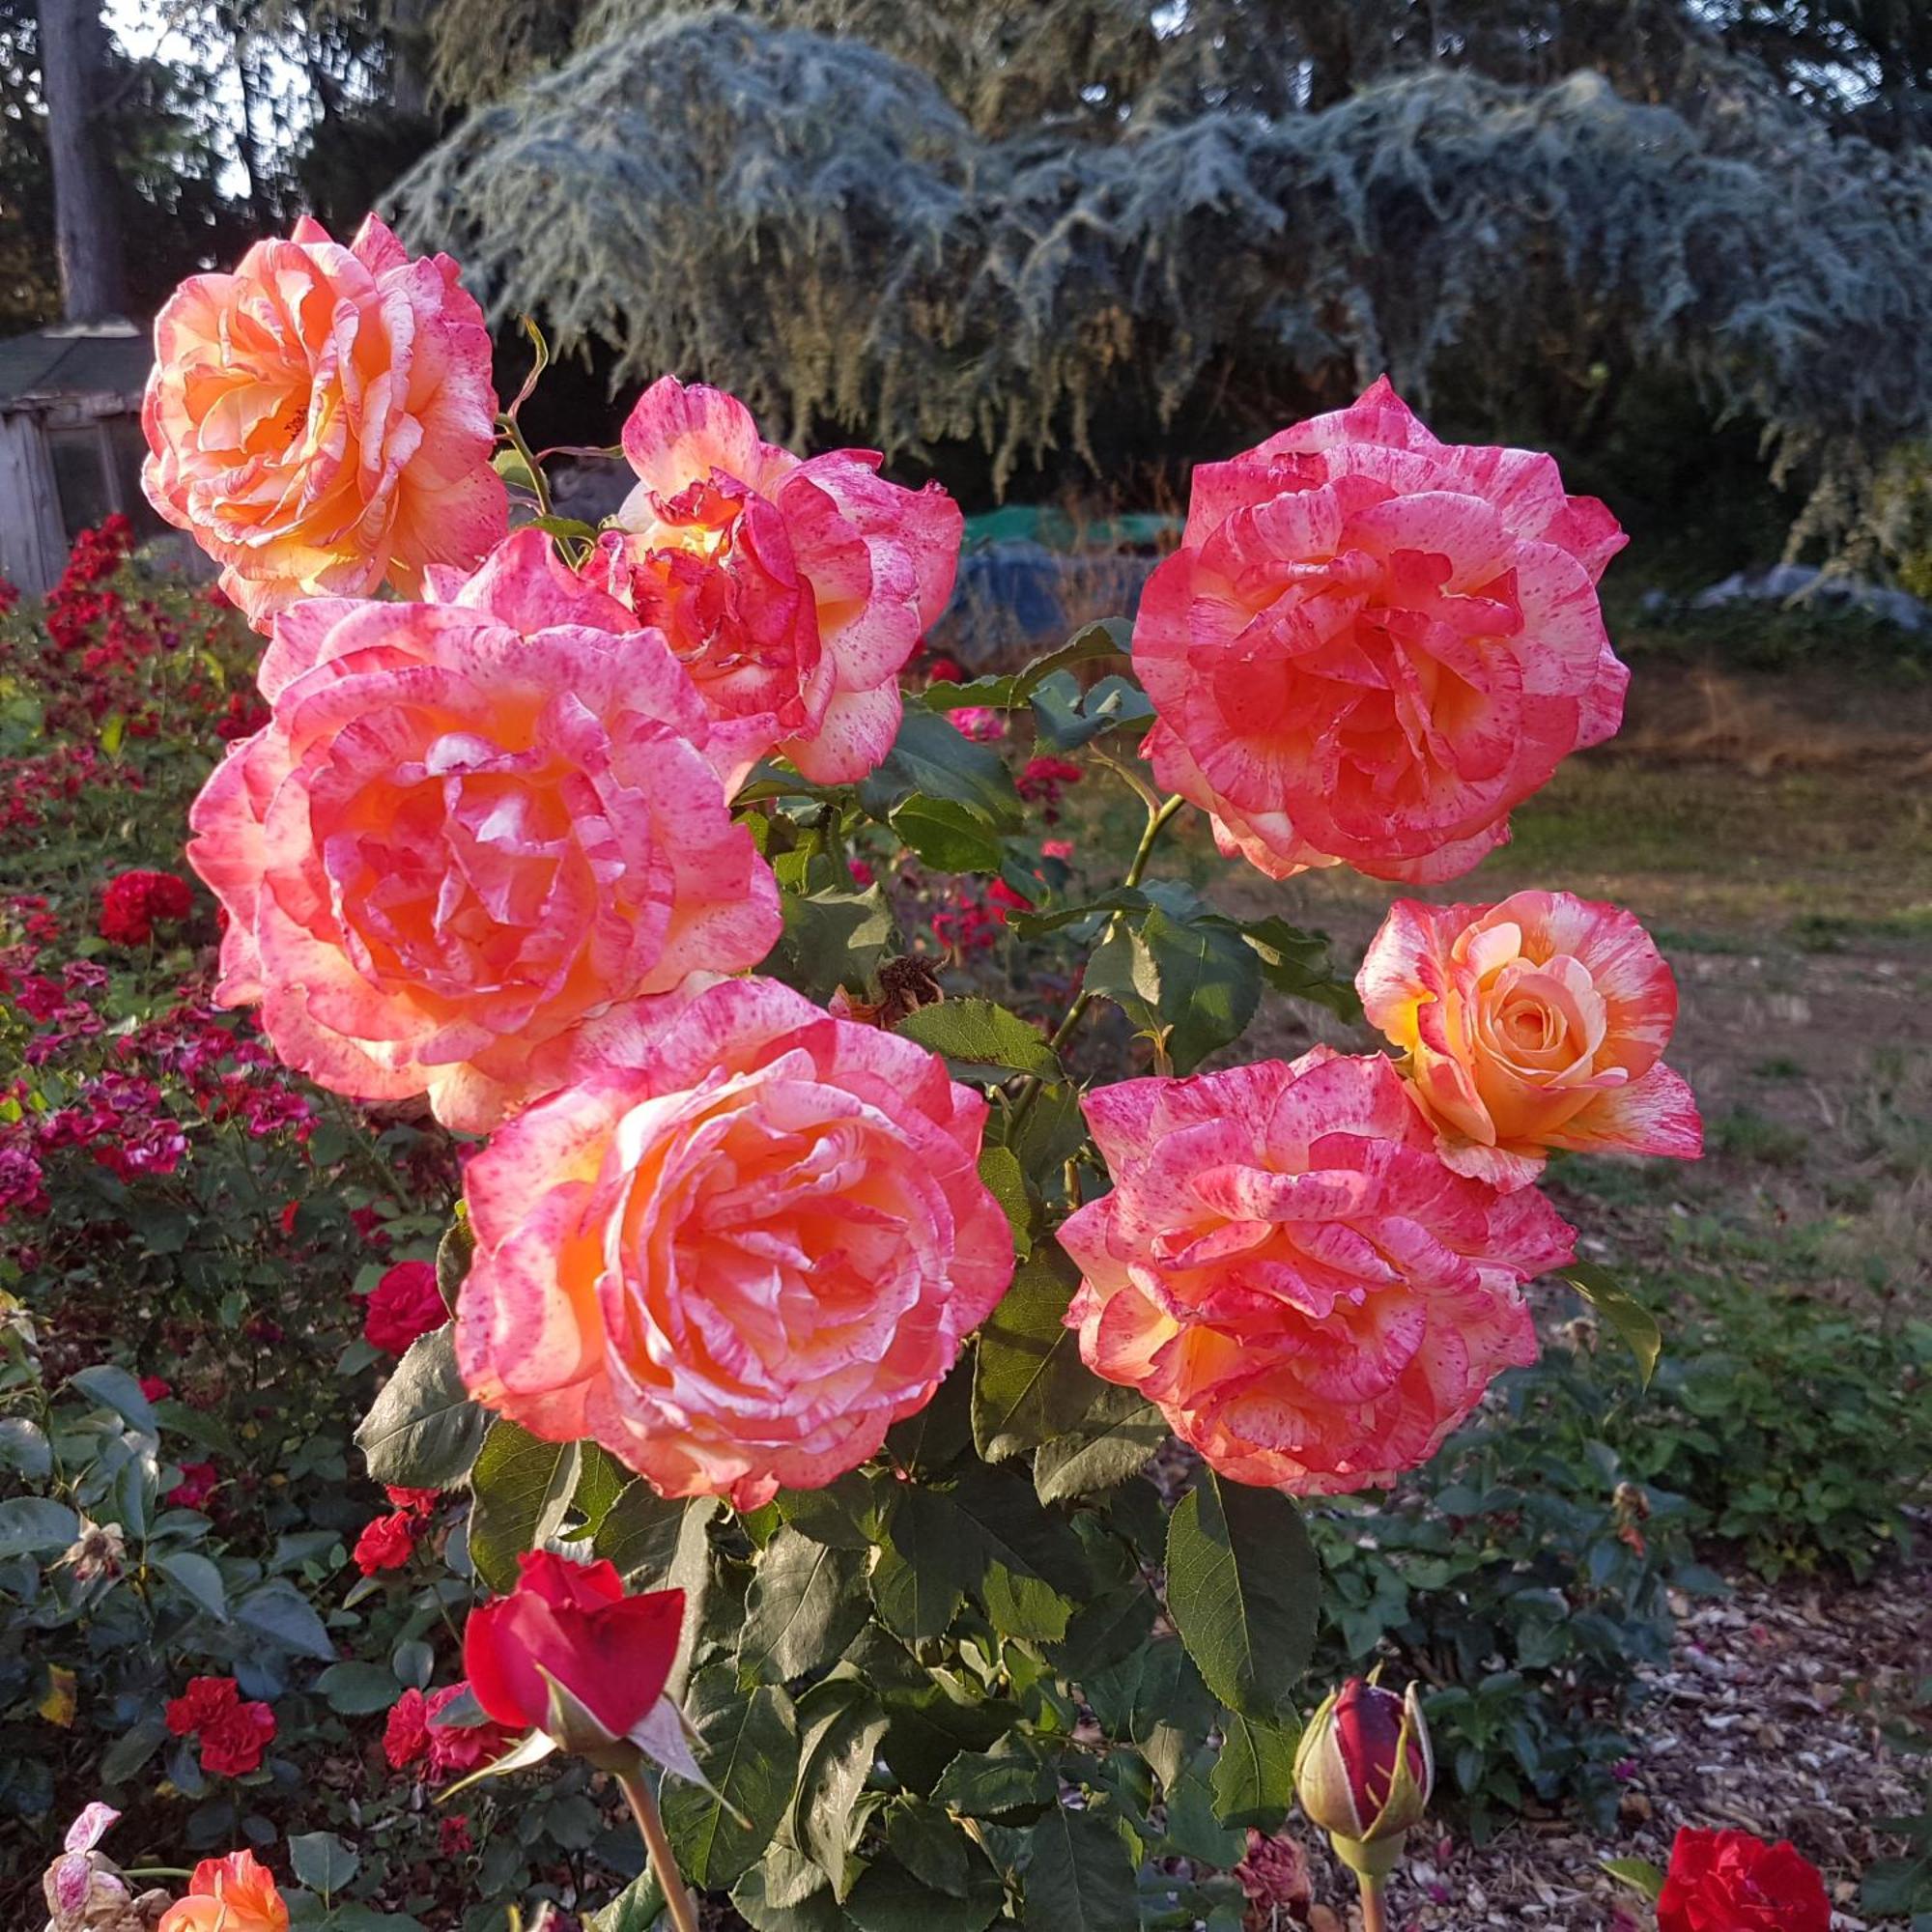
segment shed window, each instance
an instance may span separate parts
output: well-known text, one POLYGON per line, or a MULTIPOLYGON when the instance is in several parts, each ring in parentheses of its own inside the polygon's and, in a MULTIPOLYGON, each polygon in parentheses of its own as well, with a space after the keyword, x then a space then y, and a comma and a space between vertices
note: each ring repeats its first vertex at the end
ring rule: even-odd
POLYGON ((46 437, 66 537, 71 543, 82 529, 99 526, 108 514, 118 511, 130 518, 138 541, 161 534, 166 527, 148 504, 140 485, 140 469, 148 448, 137 417, 129 414, 75 426, 49 428, 46 437))

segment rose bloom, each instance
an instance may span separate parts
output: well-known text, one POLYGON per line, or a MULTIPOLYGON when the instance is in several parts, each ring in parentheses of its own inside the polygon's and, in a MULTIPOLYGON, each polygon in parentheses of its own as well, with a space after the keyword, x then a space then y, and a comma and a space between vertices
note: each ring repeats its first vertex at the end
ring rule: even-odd
POLYGON ((163 1915, 156 1932, 287 1932, 291 1917, 270 1870, 243 1849, 220 1859, 203 1861, 195 1867, 186 1894, 163 1915))
POLYGON ((1689 1084, 1660 1062, 1675 1024, 1678 1001, 1673 976, 1640 923, 1628 911, 1564 894, 1521 892, 1492 907, 1396 900, 1365 956, 1357 980, 1367 1017, 1405 1055, 1415 1099, 1437 1132, 1439 1152, 1452 1168, 1508 1189, 1535 1179, 1552 1148, 1696 1158, 1703 1149, 1700 1118, 1689 1084))
POLYGON ((261 1000, 264 1026, 280 1058, 326 1086, 362 1099, 398 1099, 427 1091, 438 1118, 452 1128, 486 1131, 525 1098, 559 1087, 637 1003, 675 989, 693 970, 734 971, 760 961, 781 929, 776 882, 744 827, 732 824, 702 705, 662 639, 559 563, 541 530, 511 536, 468 582, 435 579, 436 604, 305 602, 281 616, 260 672, 272 722, 228 753, 194 805, 189 858, 231 913, 216 997, 226 1005, 261 1000))
POLYGON ((142 419, 150 451, 142 478, 150 502, 221 565, 221 587, 259 631, 295 599, 316 595, 369 597, 385 582, 413 594, 429 563, 474 564, 507 530, 507 494, 491 467, 497 402, 491 379, 491 342, 480 311, 447 256, 411 260, 392 233, 372 214, 347 248, 305 216, 289 239, 257 242, 233 273, 190 276, 168 300, 156 321, 156 364, 148 384, 142 419))
POLYGON ((155 924, 176 923, 187 918, 192 909, 192 890, 185 881, 170 873, 136 868, 117 875, 103 888, 99 924, 99 936, 114 944, 128 947, 145 946, 153 939, 155 924))
POLYGON ((1385 1483, 1428 1459, 1474 1406, 1495 1372, 1536 1359, 1536 1337, 1520 1284, 1570 1259, 1575 1234, 1533 1189, 1506 1195, 1447 1169, 1392 1064, 1381 1056, 1348 1058, 1319 1046, 1290 1065, 1277 1061, 1182 1079, 1137 1079, 1091 1092, 1081 1103, 1116 1185, 1065 1222, 1059 1236, 1084 1276, 1067 1313, 1088 1366, 1104 1378, 1139 1388, 1221 1475, 1299 1494, 1344 1493, 1385 1483))
POLYGON ((359 1534, 353 1551, 353 1559, 364 1577, 404 1567, 413 1552, 417 1518, 411 1512, 399 1510, 388 1516, 372 1520, 359 1534))
POLYGON ((666 376, 640 397, 623 430, 623 450, 640 479, 601 544, 599 563, 612 589, 668 637, 713 717, 755 729, 761 753, 776 747, 814 782, 838 783, 864 778, 890 751, 902 714, 897 676, 951 596, 963 531, 962 512, 936 483, 915 492, 881 479, 877 453, 840 449, 804 460, 760 439, 750 411, 728 394, 666 376))
POLYGON ((1463 873, 1507 837, 1507 813, 1547 781, 1566 753, 1609 738, 1619 725, 1628 673, 1609 649, 1595 584, 1625 537, 1601 502, 1566 496, 1551 458, 1508 448, 1440 444, 1381 380, 1349 409, 1300 423, 1229 462, 1196 467, 1181 547, 1153 571, 1137 612, 1133 664, 1159 715, 1144 745, 1160 783, 1211 812, 1217 843, 1275 878, 1341 862, 1377 877, 1430 883, 1463 873))
POLYGON ((1740 1831, 1701 1831, 1686 1828, 1677 1833, 1664 1885, 1658 1900, 1658 1932, 1829 1932, 1832 1915, 1821 1874, 1786 1840, 1772 1845, 1740 1831))
POLYGON ((819 1487, 877 1451, 891 1424, 923 1406, 1010 1280, 1013 1251, 1007 1218, 977 1175, 986 1103, 913 1041, 828 1014, 779 983, 754 979, 717 982, 659 1031, 509 1122, 469 1165, 465 1184, 478 1247, 459 1301, 456 1349, 473 1397, 548 1440, 593 1438, 668 1495, 725 1494, 740 1510, 760 1506, 781 1487, 819 1487))
POLYGON ((646 1721, 662 1697, 679 1650, 685 1608, 685 1595, 679 1588, 627 1596, 617 1570, 608 1559, 581 1566, 545 1549, 519 1555, 519 1579, 513 1592, 472 1611, 464 1630, 464 1665, 476 1699, 496 1721, 513 1730, 550 1729, 553 1682, 580 1705, 595 1730, 588 1736, 558 1738, 566 1748, 625 1739, 646 1721))
POLYGON ((396 1264, 383 1274, 368 1299, 364 1313, 364 1339, 373 1347, 400 1356, 420 1336, 441 1326, 448 1318, 433 1264, 422 1260, 396 1264))

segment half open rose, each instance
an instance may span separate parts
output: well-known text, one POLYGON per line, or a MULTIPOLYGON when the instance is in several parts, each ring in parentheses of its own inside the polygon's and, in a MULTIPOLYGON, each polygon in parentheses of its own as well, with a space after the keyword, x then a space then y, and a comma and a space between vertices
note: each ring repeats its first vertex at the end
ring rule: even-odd
POLYGON ((851 782, 872 770, 891 749, 902 712, 897 674, 945 608, 952 586, 964 524, 956 503, 935 483, 916 492, 881 479, 877 453, 838 449, 805 460, 760 439, 749 411, 729 394, 667 376, 640 397, 622 432, 624 451, 640 479, 601 545, 601 564, 611 588, 667 636, 714 717, 760 728, 765 752, 777 748, 816 782, 851 782))
POLYGON ((715 983, 659 1030, 611 1049, 611 1061, 509 1122, 469 1165, 465 1184, 478 1247, 460 1298, 456 1343, 463 1376, 475 1399, 548 1440, 593 1438, 668 1495, 724 1494, 741 1510, 760 1506, 781 1487, 819 1487, 877 1451, 891 1424, 923 1406, 1010 1280, 1014 1255, 1007 1217, 977 1173, 986 1102, 913 1041, 828 1014, 780 983, 752 978, 715 983))
POLYGON ((1637 919, 1618 907, 1559 893, 1522 892, 1492 907, 1396 901, 1366 954, 1357 981, 1367 1016, 1404 1055, 1417 1103, 1437 1131, 1441 1155, 1453 1169, 1507 1188, 1533 1181, 1552 1149, 1697 1157, 1703 1149, 1701 1123, 1692 1091, 1660 1060, 1676 1022, 1677 991, 1670 971, 1637 919))
POLYGON ((1506 838, 1508 812, 1547 781, 1567 753, 1608 738, 1619 724, 1628 673, 1609 649, 1595 584, 1625 537, 1601 502, 1566 495, 1551 458, 1511 448, 1441 444, 1382 379, 1349 409, 1295 425, 1229 462, 1196 467, 1181 547, 1151 576, 1132 636, 1134 666, 1159 716, 1144 746, 1161 783, 1211 812, 1218 845, 1275 878, 1342 862, 1377 877, 1427 883, 1458 876, 1506 838))
POLYGON ((189 857, 230 913, 218 996, 227 1005, 260 1000, 265 1027, 280 1057, 330 1088, 364 1099, 394 1099, 424 1092, 446 1125, 484 1131, 524 1100, 560 1086, 642 1002, 673 991, 694 971, 735 972, 760 961, 781 929, 775 879, 725 804, 738 754, 718 743, 689 680, 660 637, 554 560, 546 536, 531 528, 509 538, 473 579, 436 585, 451 601, 430 604, 305 602, 281 616, 260 672, 271 722, 231 751, 194 805, 189 857))
POLYGON ((142 420, 151 452, 142 480, 152 504, 221 564, 221 586, 263 632, 277 611, 303 595, 370 595, 386 582, 412 593, 430 563, 474 564, 507 529, 507 497, 490 463, 497 426, 490 340, 479 306, 460 286, 456 265, 444 256, 412 260, 382 221, 371 214, 346 248, 305 215, 289 239, 257 242, 232 273, 190 276, 166 302, 156 322, 156 362, 147 387, 142 420))

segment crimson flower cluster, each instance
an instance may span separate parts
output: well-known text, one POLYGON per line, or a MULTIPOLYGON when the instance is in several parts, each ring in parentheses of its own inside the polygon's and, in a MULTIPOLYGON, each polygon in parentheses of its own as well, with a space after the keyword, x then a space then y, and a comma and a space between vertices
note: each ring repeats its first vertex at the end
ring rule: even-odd
POLYGON ((169 1730, 174 1736, 198 1738, 203 1771, 219 1776, 242 1776, 256 1770, 276 1733, 276 1719, 267 1702, 242 1700, 236 1681, 229 1677, 202 1676, 191 1679, 183 1696, 168 1701, 164 1716, 169 1730))
POLYGON ((398 1772, 420 1764, 423 1780, 435 1785, 467 1775, 503 1755, 511 1741, 511 1734, 495 1723, 462 1724, 441 1720, 451 1705, 469 1694, 469 1683, 461 1682, 426 1693, 415 1688, 407 1689, 387 1715, 384 1743, 384 1754, 391 1769, 398 1772))

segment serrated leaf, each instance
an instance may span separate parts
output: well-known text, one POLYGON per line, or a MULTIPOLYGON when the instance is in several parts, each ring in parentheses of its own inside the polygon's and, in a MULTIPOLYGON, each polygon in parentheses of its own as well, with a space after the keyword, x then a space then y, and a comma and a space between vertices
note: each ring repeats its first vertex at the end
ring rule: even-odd
POLYGON ((970 1585, 997 1630, 1009 1636, 1053 1641, 1064 1635, 1077 1600, 1091 1587, 1092 1578, 1081 1545, 1063 1520, 1044 1512, 1029 1484, 1020 1476, 982 1465, 969 1468, 951 1491, 951 1500, 978 1537, 977 1576, 970 1585))
POLYGON ((0 1466, 30 1484, 44 1481, 51 1472, 52 1463, 51 1447, 44 1432, 38 1424, 24 1417, 0 1418, 0 1466))
POLYGON ((1033 1208, 1024 1174, 1016 1156, 1004 1145, 986 1145, 979 1160, 979 1177, 1006 1214, 1012 1233, 1016 1259, 1024 1263, 1032 1253, 1032 1226, 1033 1208))
POLYGON ((995 834, 1020 831, 1025 813, 1010 775, 997 751, 966 738, 946 719, 920 706, 907 706, 892 750, 882 763, 858 786, 861 805, 871 817, 889 823, 895 810, 913 795, 952 802, 970 808, 995 834))
POLYGON ((870 1484, 858 1471, 848 1471, 821 1489, 804 1491, 781 1490, 773 1499, 781 1520, 812 1540, 845 1549, 869 1550, 876 1540, 882 1514, 870 1484))
POLYGON ((877 970, 895 929, 892 911, 881 889, 875 885, 863 891, 830 890, 808 894, 782 892, 780 896, 784 925, 780 941, 760 970, 822 1004, 842 986, 854 991, 863 989, 877 970))
POLYGON ((1079 1421, 1102 1385, 1081 1362, 1077 1330, 1066 1327, 1064 1318, 1077 1285, 1077 1274, 1058 1246, 1047 1246, 1018 1268, 1008 1292, 980 1331, 974 1370, 973 1427, 976 1445, 983 1460, 998 1462, 1035 1448, 1079 1421))
POLYGON ((1136 1028, 1161 1044, 1176 1074, 1189 1073, 1208 1054, 1240 1037, 1260 1004, 1261 967, 1253 951, 1229 924, 1209 918, 1179 918, 1157 903, 1142 919, 1124 921, 1091 953, 1083 986, 1121 1006, 1136 1028))
POLYGON ((1080 1417, 1053 1439, 1041 1443, 1034 1462, 1035 1486, 1042 1502, 1054 1503, 1102 1492, 1137 1475, 1170 1434, 1164 1416, 1133 1389, 1118 1384, 1102 1383, 1080 1417))
POLYGON ((475 1237, 466 1206, 459 1206, 459 1211, 440 1240, 435 1263, 437 1286, 446 1308, 454 1315, 463 1283, 467 1276, 474 1257, 475 1237))
MULTIPOLYGON (((976 1853, 968 1868, 967 1893, 959 1897, 926 1885, 890 1854, 873 1861, 858 1879, 844 1904, 847 1917, 864 1932, 982 1932, 1004 1905, 1004 1888, 989 1863, 976 1853)), ((1123 1929, 1136 1921, 1120 1921, 1123 1929)))
POLYGON ((219 1569, 211 1559, 191 1550, 176 1549, 155 1558, 155 1567, 169 1577, 203 1610, 222 1621, 228 1618, 226 1590, 219 1569))
POLYGON ((473 1499, 469 1534, 469 1551, 477 1574, 492 1590, 503 1595, 516 1586, 519 1554, 538 1548, 560 1528, 576 1492, 581 1468, 578 1444, 543 1441, 509 1420, 499 1418, 491 1423, 471 1473, 473 1499))
POLYGON ((1059 1804, 1028 1833, 1031 1851, 1026 1869, 1024 1925, 1031 1932, 1119 1932, 1139 1922, 1135 1863, 1118 1831, 1105 1817, 1091 1810, 1074 1811, 1059 1804))
POLYGON ((1297 928, 1277 916, 1236 923, 1236 928, 1256 954, 1267 982, 1279 991, 1321 1005, 1351 1025, 1362 1018, 1360 998, 1350 981, 1336 975, 1329 957, 1326 934, 1297 928))
POLYGON ((894 1029, 898 1035, 944 1056, 958 1076, 1004 1079, 1015 1073, 1027 1073, 1050 1079, 1060 1077, 1059 1058, 1037 1028, 993 1001, 977 998, 949 999, 918 1009, 901 1019, 894 1029))
MULTIPOLYGON (((775 1895, 770 1871, 772 1854, 768 1854, 766 1861, 748 1870, 733 1888, 729 1897, 743 1919, 755 1932, 848 1932, 852 1924, 820 1874, 817 1886, 795 1898, 775 1895)), ((773 1853, 784 1850, 781 1845, 773 1853)))
POLYGON ((589 1915, 583 1922, 588 1932, 653 1932, 663 1918, 666 1909, 664 1893, 653 1873, 647 1870, 633 1882, 607 1906, 589 1915))
POLYGON ((1662 1354, 1662 1331, 1654 1316, 1622 1287, 1609 1271, 1596 1264, 1578 1262, 1559 1270, 1560 1277, 1611 1324, 1638 1361, 1642 1384, 1648 1387, 1662 1354))
POLYGON ((156 1715, 138 1720, 110 1744, 102 1756, 99 1769, 99 1781, 106 1785, 119 1784, 135 1776, 167 1742, 170 1736, 165 1720, 156 1715))
POLYGON ((349 1844, 331 1833, 320 1832, 291 1835, 286 1842, 291 1864, 298 1883, 327 1898, 352 1883, 361 1863, 358 1856, 349 1844))
POLYGON ((1237 1484, 1224 1485, 1204 1469, 1195 1487, 1172 1512, 1168 1539, 1167 1604, 1183 1642, 1210 1690, 1233 1711, 1266 1722, 1293 1719, 1296 1688, 1312 1653, 1320 1597, 1320 1564, 1297 1508, 1280 1493, 1237 1484))
POLYGON ((1058 1778, 1053 1766, 1021 1731, 1013 1731, 986 1752, 961 1752, 949 1763, 931 1793, 932 1802, 965 1816, 1008 1821, 1034 1813, 1057 1802, 1058 1778))
POLYGON ((595 1442, 580 1443, 580 1470, 572 1506, 584 1520, 582 1526, 572 1532, 573 1537, 594 1536, 615 1502, 633 1481, 632 1474, 595 1442))
POLYGON ((952 1499, 919 1484, 895 1485, 882 1527, 882 1541, 869 1577, 869 1591, 881 1622, 895 1634, 912 1642, 943 1635, 979 1575, 980 1553, 968 1524, 952 1499))
POLYGON ((846 1888, 848 1857, 859 1833, 853 1806, 870 1776, 889 1720, 871 1687, 854 1677, 834 1677, 805 1692, 796 1708, 800 1744, 798 1782, 788 1809, 789 1835, 838 1892, 846 1888))
POLYGON ((380 1664, 347 1660, 333 1664, 319 1675, 315 1685, 333 1711, 346 1716, 364 1716, 388 1710, 396 1701, 399 1686, 392 1670, 380 1664))
POLYGON ((798 1745, 790 1701, 775 1685, 740 1692, 728 1669, 701 1671, 693 1682, 688 1713, 697 1733, 696 1757, 712 1790, 682 1782, 668 1785, 661 1799, 665 1824, 686 1877, 698 1889, 725 1889, 762 1855, 786 1808, 798 1769, 798 1745))
POLYGON ((260 1585, 236 1604, 233 1620, 267 1637, 288 1652, 331 1663, 337 1660, 336 1649, 318 1614, 289 1579, 277 1577, 260 1585))
POLYGON ((929 868, 940 873, 991 873, 999 870, 1003 855, 1000 835, 974 810, 955 801, 914 794, 893 810, 889 824, 904 844, 929 868))
POLYGON ((1145 724, 1155 715, 1152 704, 1137 681, 1117 674, 1104 678, 1090 689, 1084 689, 1070 671, 1059 670, 1041 681, 1031 695, 1031 709, 1038 736, 1060 752, 1075 751, 1109 731, 1145 724))
POLYGON ((142 1392, 137 1380, 124 1369, 108 1364, 97 1364, 74 1373, 65 1386, 85 1395, 96 1404, 113 1410, 131 1428, 150 1436, 158 1435, 158 1424, 154 1407, 142 1392))
POLYGON ((867 1565, 866 1552, 833 1547, 787 1526, 780 1528, 759 1555, 748 1599, 739 1657, 739 1682, 744 1687, 766 1681, 783 1682, 832 1665, 868 1617, 868 1605, 865 1581, 867 1565))
POLYGON ((355 1440, 363 1452, 372 1480, 398 1487, 451 1488, 469 1474, 490 1421, 488 1412, 469 1400, 456 1364, 452 1324, 447 1324, 413 1341, 355 1433, 355 1440))
POLYGON ((1230 1713, 1210 1781, 1216 1818, 1225 1826, 1272 1833, 1280 1829, 1294 1801, 1293 1763, 1298 1733, 1295 1728, 1254 1721, 1236 1713, 1230 1713))
POLYGON ((79 1536, 80 1524, 78 1515, 70 1507, 47 1498, 17 1497, 0 1501, 0 1560, 22 1555, 41 1555, 68 1549, 79 1536))

